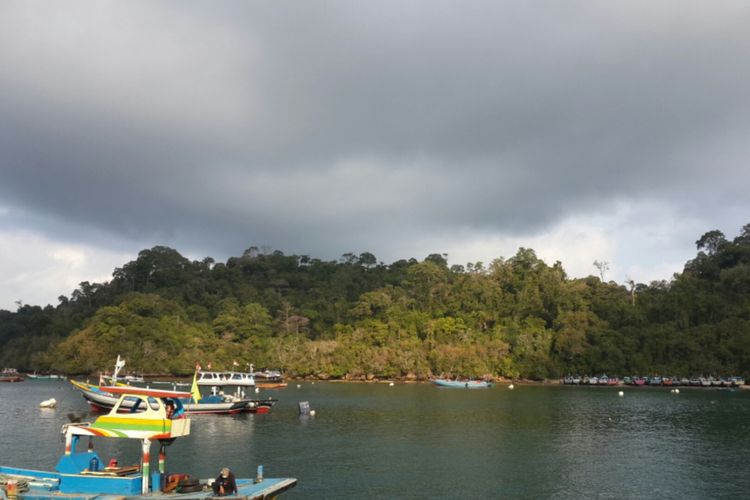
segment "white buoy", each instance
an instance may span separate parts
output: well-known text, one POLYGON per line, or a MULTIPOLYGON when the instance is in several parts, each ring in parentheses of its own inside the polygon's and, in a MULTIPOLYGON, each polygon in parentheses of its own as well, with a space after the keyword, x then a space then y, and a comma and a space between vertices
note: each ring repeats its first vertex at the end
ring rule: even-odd
POLYGON ((511 391, 512 390, 514 389, 514 384, 511 383, 508 387, 511 391))
POLYGON ((670 392, 674 394, 675 393, 675 389, 671 389, 670 392))
POLYGON ((259 393, 260 391, 260 390, 257 386, 254 391, 255 393, 259 393))
POLYGON ((619 397, 623 397, 624 396, 624 392, 623 391, 619 391, 618 394, 619 397))
POLYGON ((301 388, 301 384, 297 384, 297 388, 301 388))
POLYGON ((315 416, 316 412, 314 409, 311 409, 309 414, 311 415, 309 416, 315 416))
POLYGON ((675 393, 678 394, 680 393, 679 389, 675 389, 675 393))
POLYGON ((394 382, 391 382, 390 381, 389 386, 393 387, 395 385, 394 382))
POLYGON ((43 408, 55 408, 56 406, 56 401, 53 397, 40 403, 40 407, 43 408))

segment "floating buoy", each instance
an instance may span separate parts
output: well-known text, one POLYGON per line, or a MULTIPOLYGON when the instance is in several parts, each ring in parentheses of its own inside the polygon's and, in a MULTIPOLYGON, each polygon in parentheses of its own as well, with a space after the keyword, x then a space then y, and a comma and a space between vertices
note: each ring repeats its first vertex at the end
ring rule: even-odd
POLYGON ((315 416, 316 412, 314 409, 311 409, 309 413, 311 417, 312 416, 315 416))
POLYGON ((624 392, 623 391, 619 391, 618 394, 619 397, 623 397, 624 396, 624 392))
POLYGON ((514 384, 511 383, 508 387, 511 391, 512 390, 514 389, 514 384))
POLYGON ((297 384, 297 388, 301 388, 301 384, 297 384))
POLYGON ((260 390, 257 386, 255 389, 255 393, 259 393, 260 391, 260 390))
POLYGON ((43 408, 55 408, 56 406, 56 402, 55 398, 51 398, 40 403, 40 407, 43 408))
POLYGON ((675 393, 678 394, 680 393, 679 389, 675 389, 675 393))
POLYGON ((391 382, 390 381, 389 386, 393 387, 395 385, 394 382, 391 382))

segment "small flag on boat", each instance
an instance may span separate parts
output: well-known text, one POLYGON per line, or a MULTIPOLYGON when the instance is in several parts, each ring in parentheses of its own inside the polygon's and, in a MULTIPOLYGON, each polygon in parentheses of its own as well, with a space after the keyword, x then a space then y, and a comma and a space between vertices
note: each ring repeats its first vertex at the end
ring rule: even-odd
POLYGON ((197 404, 201 398, 201 395, 198 387, 197 380, 197 371, 195 372, 192 384, 191 391, 191 395, 193 399, 195 404, 197 404))

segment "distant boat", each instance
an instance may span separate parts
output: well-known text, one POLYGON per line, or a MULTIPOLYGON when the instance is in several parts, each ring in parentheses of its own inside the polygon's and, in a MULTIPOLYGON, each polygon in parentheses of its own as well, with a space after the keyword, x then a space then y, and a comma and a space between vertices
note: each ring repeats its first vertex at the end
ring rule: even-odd
POLYGON ((463 381, 459 380, 441 379, 440 378, 431 380, 433 384, 440 387, 455 388, 465 388, 469 389, 480 388, 488 388, 493 386, 494 384, 490 382, 482 380, 469 380, 463 381))
POLYGON ((23 376, 14 368, 4 368, 0 374, 0 382, 21 382, 25 380, 23 376))
POLYGON ((246 387, 255 387, 256 383, 253 374, 248 372, 222 371, 206 371, 200 370, 196 373, 198 374, 197 383, 200 386, 223 386, 228 385, 246 387))
MULTIPOLYGON (((286 388, 289 385, 283 381, 283 377, 281 372, 277 370, 267 370, 253 372, 256 387, 270 389, 286 388)), ((252 372, 253 365, 249 365, 252 372)))

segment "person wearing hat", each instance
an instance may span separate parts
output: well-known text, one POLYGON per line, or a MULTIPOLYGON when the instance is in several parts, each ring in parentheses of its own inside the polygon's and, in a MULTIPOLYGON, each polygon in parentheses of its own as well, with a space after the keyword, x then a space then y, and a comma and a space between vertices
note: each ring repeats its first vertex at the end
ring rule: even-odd
POLYGON ((214 495, 219 496, 223 496, 235 494, 237 493, 237 488, 234 474, 227 467, 221 468, 221 472, 212 485, 214 495))

